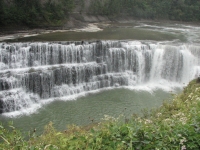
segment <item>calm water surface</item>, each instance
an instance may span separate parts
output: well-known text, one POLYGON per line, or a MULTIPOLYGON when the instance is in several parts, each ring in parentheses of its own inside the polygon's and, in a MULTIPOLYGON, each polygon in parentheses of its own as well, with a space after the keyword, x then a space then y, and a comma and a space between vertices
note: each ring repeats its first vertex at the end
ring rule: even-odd
POLYGON ((12 41, 26 42, 29 41, 70 41, 91 40, 149 40, 162 41, 166 41, 179 40, 183 42, 187 41, 187 34, 191 34, 191 30, 195 30, 192 27, 179 24, 169 24, 157 23, 153 22, 149 23, 133 22, 135 23, 120 23, 110 24, 105 26, 102 24, 99 25, 101 30, 95 32, 94 33, 93 28, 85 30, 82 32, 76 30, 76 31, 55 32, 46 34, 42 34, 37 36, 21 38, 13 40, 9 40, 12 41))
POLYGON ((39 109, 37 113, 27 116, 23 116, 16 118, 8 118, 1 116, 0 120, 1 119, 4 123, 8 121, 13 121, 14 125, 15 126, 20 129, 24 132, 27 132, 36 128, 38 133, 42 133, 43 127, 51 121, 53 122, 56 129, 61 130, 66 129, 67 124, 86 125, 93 122, 90 120, 94 120, 94 122, 97 122, 104 118, 104 115, 109 115, 114 117, 118 117, 118 116, 123 114, 128 118, 132 116, 134 113, 141 114, 141 109, 150 109, 161 105, 164 100, 168 100, 171 98, 171 94, 168 93, 161 90, 158 90, 153 93, 152 94, 146 91, 134 91, 126 89, 115 89, 113 90, 103 91, 95 94, 91 94, 85 97, 80 98, 76 100, 70 101, 56 101, 39 109))

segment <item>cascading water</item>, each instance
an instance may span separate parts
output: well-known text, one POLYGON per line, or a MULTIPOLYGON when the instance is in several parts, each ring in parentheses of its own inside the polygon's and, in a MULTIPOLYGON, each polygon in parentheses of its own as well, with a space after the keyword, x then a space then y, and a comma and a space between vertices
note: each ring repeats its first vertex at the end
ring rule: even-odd
POLYGON ((140 84, 155 83, 173 82, 181 84, 188 82, 200 73, 200 46, 196 45, 173 45, 157 43, 130 41, 98 41, 94 42, 68 42, 46 43, 0 43, 0 112, 3 113, 26 109, 46 99, 53 99, 57 97, 65 97, 91 91, 112 87, 131 86, 135 86, 140 84))

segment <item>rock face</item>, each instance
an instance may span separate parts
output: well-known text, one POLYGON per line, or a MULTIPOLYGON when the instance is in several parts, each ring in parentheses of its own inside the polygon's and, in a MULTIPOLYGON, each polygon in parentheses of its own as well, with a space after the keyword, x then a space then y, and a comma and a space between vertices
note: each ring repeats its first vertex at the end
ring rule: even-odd
POLYGON ((200 77, 197 77, 197 78, 196 82, 199 83, 200 83, 200 77))
POLYGON ((80 13, 88 13, 90 5, 91 5, 92 0, 74 0, 75 6, 74 13, 77 13, 75 12, 80 13))
POLYGON ((0 113, 1 115, 4 111, 3 102, 0 98, 0 113))
MULTIPOLYGON (((111 20, 107 16, 103 16, 95 15, 91 14, 90 9, 90 7, 92 3, 94 0, 74 0, 75 4, 75 6, 74 10, 70 13, 69 18, 69 19, 64 26, 64 28, 72 28, 77 27, 77 28, 85 26, 87 26, 88 23, 92 23, 105 22, 110 22, 111 20)), ((103 2, 102 0, 101 2, 103 2)))
POLYGON ((186 83, 191 79, 200 71, 198 58, 200 58, 200 46, 177 46, 145 43, 130 41, 101 41, 87 42, 81 41, 79 42, 40 43, 12 43, 8 44, 4 43, 0 43, 0 112, 7 112, 19 110, 27 108, 36 103, 45 99, 60 97, 65 97, 82 93, 110 87, 133 86, 149 82, 158 83, 161 81, 181 83, 186 83))

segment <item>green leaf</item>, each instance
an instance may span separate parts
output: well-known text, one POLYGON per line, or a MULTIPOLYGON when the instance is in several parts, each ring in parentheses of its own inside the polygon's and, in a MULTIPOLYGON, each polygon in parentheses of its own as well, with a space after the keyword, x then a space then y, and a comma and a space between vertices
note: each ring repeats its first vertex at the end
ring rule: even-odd
POLYGON ((63 133, 60 132, 56 133, 56 136, 63 135, 61 134, 63 133))

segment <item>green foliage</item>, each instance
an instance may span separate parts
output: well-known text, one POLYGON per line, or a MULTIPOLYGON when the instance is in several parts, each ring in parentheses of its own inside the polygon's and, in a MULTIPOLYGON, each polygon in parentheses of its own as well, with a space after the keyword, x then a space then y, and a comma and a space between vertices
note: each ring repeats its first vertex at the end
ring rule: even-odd
POLYGON ((172 20, 189 21, 200 21, 200 1, 196 0, 103 0, 105 1, 97 0, 93 0, 91 6, 90 5, 91 14, 115 16, 120 14, 121 13, 132 16, 137 18, 152 19, 168 19, 172 20))
POLYGON ((4 10, 5 12, 4 7, 4 1, 2 0, 0 0, 0 24, 3 24, 4 18, 4 10))
POLYGON ((12 3, 5 3, 4 0, 0 0, 0 21, 1 25, 7 26, 16 25, 36 26, 53 25, 60 25, 63 21, 68 16, 69 12, 71 12, 74 6, 73 0, 60 0, 56 2, 51 1, 53 0, 49 0, 45 3, 41 5, 41 0, 13 0, 12 3))
MULTIPOLYGON (((88 13, 94 15, 104 15, 112 17, 123 15, 128 15, 136 18, 153 19, 165 19, 185 21, 200 21, 200 0, 92 0, 89 8, 88 13)), ((39 26, 57 26, 62 25, 67 18, 69 14, 74 8, 76 0, 46 0, 45 3, 40 0, 12 0, 10 1, 0 0, 0 26, 4 26, 23 25, 32 27, 39 26)), ((80 14, 83 11, 86 4, 83 0, 79 0, 78 3, 81 7, 80 14)))
POLYGON ((123 5, 123 0, 108 0, 104 1, 98 0, 94 0, 96 1, 92 1, 90 8, 90 12, 93 14, 100 15, 98 14, 103 15, 119 15, 121 12, 123 8, 122 5, 123 7, 122 3, 123 5))
POLYGON ((85 128, 72 125, 66 131, 60 132, 55 130, 52 123, 46 126, 43 134, 37 138, 34 133, 36 131, 30 132, 27 140, 24 139, 20 132, 15 129, 11 124, 10 129, 6 129, 0 124, 0 147, 3 149, 29 149, 33 150, 44 149, 53 150, 60 149, 67 150, 81 149, 94 150, 98 149, 129 150, 147 150, 152 149, 159 150, 157 149, 168 150, 184 150, 182 149, 193 150, 200 149, 200 84, 194 80, 185 88, 182 94, 176 95, 172 101, 164 104, 158 109, 148 112, 144 110, 144 117, 139 117, 135 115, 127 122, 122 120, 126 119, 122 116, 117 119, 107 116, 99 123, 85 128))
POLYGON ((23 136, 22 136, 20 131, 19 133, 19 131, 15 129, 16 128, 12 126, 12 123, 9 123, 9 129, 5 129, 1 124, 0 127, 0 147, 4 149, 25 149, 25 147, 27 147, 28 142, 24 140, 23 136))

